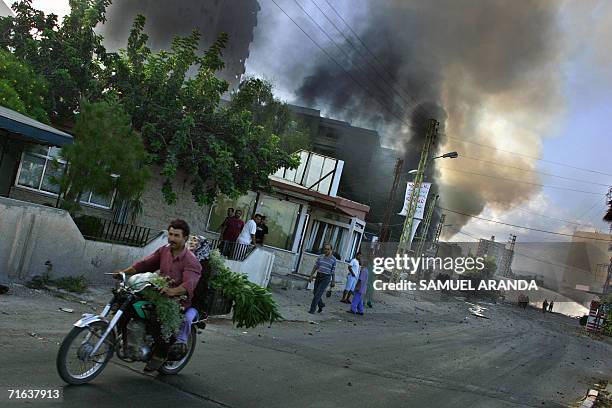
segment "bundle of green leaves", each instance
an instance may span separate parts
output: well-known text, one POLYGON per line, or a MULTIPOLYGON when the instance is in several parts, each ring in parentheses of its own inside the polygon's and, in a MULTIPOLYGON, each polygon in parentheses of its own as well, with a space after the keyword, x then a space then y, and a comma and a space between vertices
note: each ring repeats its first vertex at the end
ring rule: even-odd
POLYGON ((158 320, 160 324, 162 337, 166 340, 169 340, 172 335, 178 332, 183 319, 183 318, 180 312, 180 307, 177 301, 164 295, 162 295, 158 290, 169 286, 169 282, 167 278, 156 274, 156 276, 149 280, 156 288, 148 288, 142 291, 144 298, 154 304, 158 320))
POLYGON ((213 288, 222 290, 224 296, 234 301, 232 321, 239 327, 252 327, 269 322, 271 324, 274 322, 282 319, 276 303, 273 298, 271 292, 267 289, 248 281, 246 275, 233 272, 225 265, 222 257, 218 250, 211 252, 209 263, 212 274, 211 283, 213 288))

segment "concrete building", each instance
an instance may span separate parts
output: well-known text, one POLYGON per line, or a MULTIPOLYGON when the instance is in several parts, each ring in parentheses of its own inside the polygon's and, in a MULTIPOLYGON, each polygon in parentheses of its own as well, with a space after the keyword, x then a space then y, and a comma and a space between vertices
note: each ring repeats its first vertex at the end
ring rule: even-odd
POLYGON ((495 241, 495 236, 492 236, 490 240, 480 238, 476 252, 476 257, 482 257, 495 258, 496 264, 496 270, 495 275, 508 277, 512 276, 511 268, 514 252, 510 247, 509 249, 506 243, 498 242, 495 241))
POLYGON ((249 48, 253 38, 260 6, 257 0, 234 0, 230 2, 221 0, 178 1, 156 0, 122 0, 113 2, 107 10, 107 22, 98 29, 105 39, 105 46, 111 50, 125 49, 130 30, 135 17, 140 13, 146 17, 145 31, 149 36, 148 46, 155 51, 169 49, 174 36, 189 36, 194 29, 201 33, 200 51, 206 50, 216 39, 221 32, 228 33, 229 41, 223 52, 225 67, 219 75, 230 83, 230 89, 236 88, 245 70, 245 62, 249 55, 249 48))
MULTIPOLYGON (((367 232, 377 236, 387 206, 389 193, 393 180, 396 161, 400 156, 400 152, 382 147, 380 135, 377 131, 353 126, 348 122, 322 117, 319 110, 290 105, 292 110, 306 125, 310 131, 312 147, 314 152, 324 155, 334 157, 345 162, 343 176, 338 189, 338 194, 351 200, 369 205, 370 209, 367 220, 367 232)), ((405 190, 405 179, 397 192, 395 200, 392 206, 397 209, 394 214, 402 209, 405 190)), ((401 233, 401 224, 405 218, 395 215, 390 224, 399 224, 392 229, 392 239, 398 240, 401 233)))
POLYGON ((3 0, 0 0, 0 17, 13 16, 15 15, 8 5, 5 4, 3 0))

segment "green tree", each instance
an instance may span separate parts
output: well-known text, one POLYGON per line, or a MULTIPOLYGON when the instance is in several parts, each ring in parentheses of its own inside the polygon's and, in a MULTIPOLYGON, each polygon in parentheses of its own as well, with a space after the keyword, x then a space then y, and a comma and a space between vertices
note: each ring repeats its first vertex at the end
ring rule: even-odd
POLYGON ((235 110, 249 111, 253 122, 268 129, 275 134, 279 136, 281 149, 288 153, 293 153, 302 149, 309 150, 311 147, 309 131, 301 120, 291 111, 287 105, 274 97, 273 93, 272 84, 268 81, 252 77, 249 77, 241 82, 238 93, 232 98, 230 106, 235 110))
POLYGON ((45 107, 45 99, 47 86, 45 80, 41 77, 33 72, 31 68, 21 62, 9 52, 0 49, 0 105, 7 107, 28 116, 45 123, 49 122, 45 107))
POLYGON ((141 194, 149 177, 149 169, 145 167, 146 153, 140 135, 133 130, 130 117, 123 110, 120 104, 113 100, 92 103, 81 101, 81 111, 77 116, 76 123, 74 128, 75 140, 74 144, 65 146, 61 153, 62 158, 69 163, 62 177, 51 180, 60 185, 60 194, 62 198, 62 207, 74 213, 80 209, 79 203, 83 193, 89 191, 102 195, 110 195, 116 189, 118 199, 130 199, 141 194))
POLYGON ((162 190, 167 203, 175 202, 176 196, 172 189, 172 182, 179 169, 192 176, 192 195, 199 204, 210 203, 220 193, 233 197, 243 194, 248 190, 269 187, 268 176, 282 166, 294 168, 299 164, 298 158, 281 149, 280 139, 271 121, 259 124, 249 108, 257 103, 256 98, 272 99, 271 88, 254 93, 251 87, 243 87, 233 94, 230 103, 222 103, 221 98, 228 88, 228 83, 215 75, 224 66, 221 53, 227 42, 227 36, 222 33, 203 55, 198 55, 199 33, 194 31, 190 36, 175 38, 170 50, 153 53, 146 45, 148 39, 144 31, 145 17, 137 16, 129 37, 127 48, 114 61, 114 74, 109 79, 109 89, 117 95, 131 116, 135 128, 140 131, 153 160, 162 167, 161 174, 166 178, 162 190), (196 72, 194 76, 187 75, 190 68, 196 72))
MULTIPOLYGON (((33 8, 30 0, 23 0, 13 5, 16 15, 0 19, 0 47, 12 52, 19 60, 29 64, 35 72, 44 77, 49 85, 48 113, 52 123, 70 125, 81 110, 80 100, 99 101, 111 96, 117 98, 130 118, 134 129, 141 134, 152 161, 160 165, 165 181, 162 190, 168 204, 177 201, 171 184, 180 169, 193 177, 192 195, 199 204, 210 203, 219 192, 234 197, 251 190, 269 187, 268 176, 280 167, 296 168, 299 163, 297 156, 288 154, 297 144, 290 139, 300 133, 294 123, 281 114, 261 115, 255 109, 258 100, 273 100, 271 89, 246 87, 232 95, 230 103, 222 103, 221 98, 228 91, 228 84, 215 75, 224 65, 221 54, 228 40, 223 33, 202 56, 198 52, 200 35, 196 32, 187 37, 175 39, 170 50, 153 53, 147 46, 147 37, 144 31, 145 18, 139 15, 135 20, 124 52, 108 54, 102 45, 102 39, 93 29, 105 19, 105 10, 111 0, 70 0, 71 12, 59 25, 56 15, 47 15, 33 8)), ((67 194, 76 194, 71 186, 67 194)))
POLYGON ((17 59, 31 66, 34 71, 45 78, 48 84, 48 112, 52 123, 73 124, 74 114, 79 111, 79 102, 83 99, 94 101, 102 98, 103 84, 100 80, 108 57, 106 51, 102 45, 102 37, 94 32, 94 28, 105 21, 105 10, 111 0, 70 0, 71 13, 66 16, 60 25, 55 14, 46 15, 41 11, 33 8, 30 0, 22 0, 13 4, 14 16, 0 18, 0 48, 11 51, 17 59))

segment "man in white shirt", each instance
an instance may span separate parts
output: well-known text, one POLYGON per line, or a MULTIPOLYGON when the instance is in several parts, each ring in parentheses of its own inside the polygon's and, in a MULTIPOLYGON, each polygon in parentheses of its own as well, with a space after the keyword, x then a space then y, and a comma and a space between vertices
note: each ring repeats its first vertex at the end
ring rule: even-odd
POLYGON ((255 237, 257 229, 257 225, 261 223, 261 214, 255 214, 255 216, 245 224, 243 228, 238 237, 237 242, 244 245, 255 244, 255 237))
POLYGON ((347 282, 344 290, 343 295, 341 302, 346 303, 351 303, 350 297, 352 296, 354 290, 359 276, 360 270, 360 266, 361 252, 357 252, 354 259, 351 260, 348 267, 349 272, 347 275, 347 282))

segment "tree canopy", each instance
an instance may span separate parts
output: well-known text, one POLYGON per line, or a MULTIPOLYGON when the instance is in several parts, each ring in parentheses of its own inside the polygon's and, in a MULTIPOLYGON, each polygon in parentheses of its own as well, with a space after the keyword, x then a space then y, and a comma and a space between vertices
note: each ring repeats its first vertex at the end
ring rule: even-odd
POLYGON ((199 204, 210 203, 220 193, 234 197, 252 189, 268 186, 268 176, 281 167, 295 168, 299 163, 298 158, 289 154, 281 148, 278 130, 284 126, 271 121, 258 123, 252 108, 258 103, 258 97, 276 102, 269 87, 259 88, 250 86, 250 79, 231 95, 229 104, 220 99, 228 89, 228 83, 214 75, 224 66, 221 53, 229 38, 223 34, 201 55, 197 53, 200 36, 195 30, 189 37, 175 38, 169 51, 154 53, 146 46, 147 36, 144 32, 145 17, 138 16, 131 31, 126 49, 114 61, 115 71, 109 79, 109 87, 120 99, 132 117, 135 128, 141 131, 146 145, 154 161, 162 166, 161 174, 165 177, 163 191, 166 201, 172 203, 177 199, 172 189, 172 181, 180 169, 192 176, 192 195, 199 204))
POLYGON ((33 8, 30 0, 23 0, 13 5, 16 16, 0 18, 0 47, 11 52, 18 60, 27 64, 48 82, 48 113, 52 123, 59 124, 74 123, 75 116, 83 110, 82 100, 94 102, 114 97, 129 116, 134 130, 141 134, 151 162, 158 164, 165 179, 162 190, 166 201, 171 204, 177 200, 171 185, 180 170, 192 177, 192 196, 199 204, 210 203, 218 193, 234 197, 252 189, 269 187, 268 176, 281 167, 295 168, 299 163, 298 157, 290 154, 296 146, 304 146, 304 135, 296 121, 291 119, 286 106, 274 98, 271 85, 261 80, 250 78, 224 102, 222 96, 227 97, 228 83, 215 75, 224 67, 222 51, 230 39, 222 33, 204 53, 199 52, 200 33, 194 31, 190 36, 175 38, 169 50, 153 52, 147 47, 148 36, 144 33, 145 18, 139 15, 135 20, 124 50, 118 53, 108 53, 103 45, 103 38, 94 32, 94 28, 105 21, 105 10, 111 0, 70 0, 71 12, 60 24, 56 15, 47 15, 33 8))
POLYGON ((72 211, 79 210, 82 194, 89 191, 104 196, 110 196, 115 190, 119 199, 137 196, 142 192, 149 177, 149 169, 143 165, 146 153, 140 135, 133 130, 130 118, 117 101, 109 100, 92 103, 83 100, 80 104, 81 110, 77 116, 74 128, 75 140, 74 144, 65 146, 61 152, 61 157, 69 163, 63 175, 53 180, 58 184, 63 198, 62 207, 72 211))
POLYGON ((34 73, 31 68, 17 59, 14 55, 7 51, 0 49, 0 103, 1 105, 31 117, 43 123, 48 123, 49 121, 46 111, 46 97, 47 86, 46 81, 40 76, 34 73))

